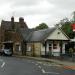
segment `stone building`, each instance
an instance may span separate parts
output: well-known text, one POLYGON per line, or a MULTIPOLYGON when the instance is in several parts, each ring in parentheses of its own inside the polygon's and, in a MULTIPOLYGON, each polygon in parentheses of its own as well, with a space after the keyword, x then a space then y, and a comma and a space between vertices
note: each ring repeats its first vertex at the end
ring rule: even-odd
POLYGON ((21 47, 22 40, 20 35, 18 31, 19 31, 20 28, 24 29, 28 29, 27 24, 25 23, 23 18, 21 17, 19 18, 19 22, 15 22, 14 20, 14 16, 13 18, 12 16, 11 21, 6 21, 2 20, 1 25, 1 34, 2 38, 1 36, 2 41, 1 42, 2 46, 2 50, 4 48, 8 48, 12 49, 12 50, 14 54, 19 54, 17 53, 22 54, 21 51, 22 50, 21 47))
POLYGON ((37 30, 31 29, 29 29, 26 23, 25 23, 23 18, 21 18, 23 17, 19 18, 19 22, 15 22, 14 20, 14 16, 13 18, 12 16, 11 21, 6 21, 2 20, 1 25, 1 30, 0 28, 1 32, 0 31, 1 35, 1 48, 8 48, 12 49, 14 55, 15 54, 25 55, 34 56, 60 56, 61 54, 65 54, 65 47, 66 43, 70 40, 68 36, 62 31, 62 29, 54 27, 55 28, 51 28, 35 31, 37 30))

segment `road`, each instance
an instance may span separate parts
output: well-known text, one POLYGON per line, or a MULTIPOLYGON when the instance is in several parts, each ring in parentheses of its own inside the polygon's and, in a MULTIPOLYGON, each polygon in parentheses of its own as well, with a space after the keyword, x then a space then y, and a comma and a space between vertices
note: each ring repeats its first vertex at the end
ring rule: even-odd
POLYGON ((63 69, 60 65, 53 63, 39 61, 27 59, 22 58, 10 57, 1 56, 0 59, 0 75, 75 75, 75 71, 71 70, 63 69))

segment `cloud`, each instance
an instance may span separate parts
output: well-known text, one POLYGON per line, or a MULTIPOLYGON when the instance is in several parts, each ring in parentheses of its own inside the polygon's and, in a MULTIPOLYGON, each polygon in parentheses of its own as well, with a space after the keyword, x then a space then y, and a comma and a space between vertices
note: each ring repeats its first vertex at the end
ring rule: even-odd
POLYGON ((6 16, 8 14, 11 10, 10 6, 12 5, 8 3, 7 4, 3 3, 5 4, 0 5, 0 17, 6 16), (10 11, 8 11, 9 9, 10 11))
POLYGON ((49 18, 50 17, 52 16, 48 14, 44 15, 46 14, 40 15, 42 14, 38 15, 33 15, 35 16, 31 15, 25 16, 25 21, 26 21, 30 28, 38 26, 39 24, 44 22, 44 23, 48 24, 49 18))
POLYGON ((20 5, 17 7, 16 6, 13 6, 13 10, 14 10, 15 14, 17 13, 17 14, 19 16, 21 13, 22 15, 31 15, 32 14, 32 15, 35 15, 35 14, 49 14, 49 10, 51 10, 54 7, 54 5, 50 4, 47 1, 44 0, 43 2, 42 1, 38 1, 38 4, 37 1, 36 2, 34 1, 35 3, 37 3, 36 5, 34 5, 33 6, 31 5, 31 6, 29 5, 29 6, 24 5, 24 6, 20 6, 20 5))
POLYGON ((10 0, 0 0, 0 5, 7 3, 10 3, 10 0))
POLYGON ((48 2, 53 4, 57 7, 63 9, 70 10, 74 10, 75 4, 75 0, 55 0, 57 1, 53 0, 47 0, 48 2))
POLYGON ((13 0, 13 6, 18 6, 16 7, 21 6, 32 6, 38 4, 39 1, 40 3, 40 0, 13 0))
POLYGON ((69 15, 75 10, 74 6, 75 8, 75 0, 0 0, 0 17, 6 20, 9 20, 12 15, 14 15, 17 22, 19 17, 24 17, 26 22, 27 22, 28 26, 30 27, 34 27, 40 23, 44 22, 48 24, 48 25, 52 27, 52 25, 55 26, 53 25, 59 22, 59 21, 65 17, 69 17, 69 15))

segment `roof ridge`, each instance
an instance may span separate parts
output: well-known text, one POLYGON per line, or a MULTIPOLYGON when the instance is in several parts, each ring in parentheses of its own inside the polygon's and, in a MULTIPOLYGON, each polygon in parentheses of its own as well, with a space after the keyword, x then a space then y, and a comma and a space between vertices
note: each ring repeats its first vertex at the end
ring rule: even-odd
POLYGON ((55 27, 51 27, 53 28, 49 28, 38 30, 37 30, 34 32, 43 31, 50 29, 49 30, 51 29, 55 29, 55 27))
MULTIPOLYGON (((10 22, 12 21, 8 21, 2 20, 2 22, 10 22)), ((14 23, 18 23, 20 22, 14 21, 14 23)))

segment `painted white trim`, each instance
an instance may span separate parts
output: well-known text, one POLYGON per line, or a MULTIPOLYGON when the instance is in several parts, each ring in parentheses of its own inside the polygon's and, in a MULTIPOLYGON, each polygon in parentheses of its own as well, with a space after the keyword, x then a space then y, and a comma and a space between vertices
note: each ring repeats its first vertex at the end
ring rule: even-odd
POLYGON ((48 35, 48 36, 45 40, 46 42, 47 39, 52 40, 69 40, 68 36, 60 29, 56 28, 52 33, 48 35), (60 34, 57 33, 60 32, 60 34))
POLYGON ((65 48, 66 42, 63 42, 62 49, 62 54, 65 54, 65 48))
POLYGON ((43 46, 42 42, 41 44, 41 55, 45 55, 45 46, 43 46))
POLYGON ((28 46, 27 49, 27 51, 31 51, 31 46, 28 46))
POLYGON ((49 52, 49 44, 51 43, 52 45, 52 50, 51 51, 53 56, 60 56, 60 48, 59 43, 58 41, 57 48, 58 49, 53 49, 53 42, 48 42, 47 41, 47 45, 46 52, 49 52))
POLYGON ((21 46, 19 44, 19 51, 21 51, 21 46))
POLYGON ((15 42, 15 48, 13 47, 15 51, 16 47, 17 46, 18 46, 18 50, 16 50, 20 52, 21 50, 21 44, 17 42, 16 44, 15 42))

